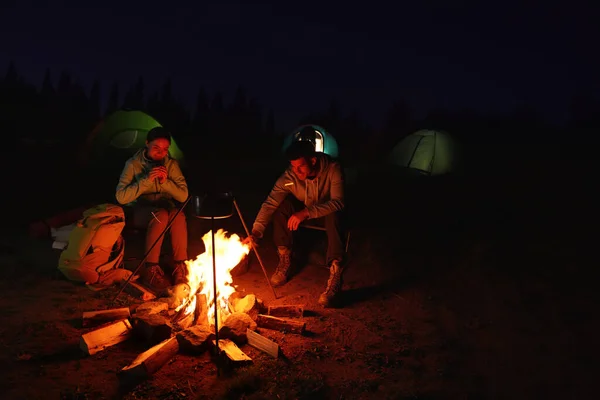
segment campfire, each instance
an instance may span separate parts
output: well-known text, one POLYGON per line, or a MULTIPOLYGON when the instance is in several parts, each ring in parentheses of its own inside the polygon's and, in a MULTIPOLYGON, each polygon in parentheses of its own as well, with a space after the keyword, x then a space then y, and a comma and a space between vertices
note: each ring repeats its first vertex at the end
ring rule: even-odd
POLYGON ((133 336, 144 339, 151 348, 139 355, 132 363, 121 370, 119 376, 129 382, 149 377, 179 352, 196 355, 212 348, 229 366, 253 362, 238 346, 248 344, 274 357, 279 357, 279 345, 256 332, 258 327, 298 334, 304 334, 306 324, 302 320, 304 307, 296 305, 282 305, 266 307, 255 295, 238 292, 234 286, 231 271, 242 262, 246 261, 250 251, 249 245, 244 245, 237 234, 228 235, 223 229, 214 233, 215 252, 214 256, 216 279, 213 275, 213 260, 212 231, 202 237, 206 251, 192 260, 185 261, 188 271, 188 285, 180 285, 170 292, 170 296, 157 299, 155 295, 136 282, 129 282, 127 293, 146 301, 137 307, 132 315, 129 307, 87 312, 83 316, 83 327, 102 325, 81 336, 80 346, 85 353, 92 355, 108 347, 122 342, 133 336))
POLYGON ((191 315, 198 308, 202 309, 207 308, 208 319, 209 323, 217 322, 217 326, 221 325, 222 321, 231 314, 228 300, 235 291, 231 270, 237 266, 250 252, 250 245, 243 245, 238 235, 234 234, 227 238, 225 231, 221 229, 215 233, 215 244, 216 280, 213 276, 213 250, 211 237, 212 231, 205 234, 202 239, 205 245, 206 251, 198 256, 195 260, 186 261, 188 272, 188 283, 189 295, 174 311, 184 310, 183 315, 191 315), (197 304, 197 302, 205 299, 206 304, 197 304), (213 292, 216 285, 217 294, 213 292), (215 316, 215 307, 217 311, 215 316))

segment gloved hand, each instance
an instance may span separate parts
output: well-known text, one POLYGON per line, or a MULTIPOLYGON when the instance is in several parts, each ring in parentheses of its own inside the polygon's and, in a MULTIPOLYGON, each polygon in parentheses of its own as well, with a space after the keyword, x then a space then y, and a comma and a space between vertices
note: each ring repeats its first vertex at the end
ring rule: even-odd
POLYGON ((252 244, 256 247, 258 247, 258 243, 260 239, 262 239, 263 234, 257 231, 252 231, 251 235, 245 238, 242 242, 242 244, 248 245, 252 245, 252 244))

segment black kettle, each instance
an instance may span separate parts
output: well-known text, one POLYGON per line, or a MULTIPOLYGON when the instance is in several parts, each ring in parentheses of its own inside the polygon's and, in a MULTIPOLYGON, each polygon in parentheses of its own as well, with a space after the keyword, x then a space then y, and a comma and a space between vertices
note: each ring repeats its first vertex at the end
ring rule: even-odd
POLYGON ((201 195, 193 195, 190 201, 189 206, 191 215, 197 218, 204 219, 225 219, 231 217, 234 213, 234 206, 233 202, 234 198, 232 192, 217 192, 213 193, 208 193, 201 195))

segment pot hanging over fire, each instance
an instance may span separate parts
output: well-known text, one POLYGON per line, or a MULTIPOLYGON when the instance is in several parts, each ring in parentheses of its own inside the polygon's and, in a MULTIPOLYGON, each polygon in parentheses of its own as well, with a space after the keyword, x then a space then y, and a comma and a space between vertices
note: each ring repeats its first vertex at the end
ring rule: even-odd
MULTIPOLYGON (((211 192, 200 195, 193 195, 188 206, 189 212, 193 217, 206 220, 219 219, 226 219, 234 215, 234 195, 230 192, 211 192)), ((244 257, 236 267, 230 273, 235 276, 245 273, 248 269, 249 265, 249 257, 244 257)))
POLYGON ((234 213, 234 195, 230 192, 215 192, 202 195, 196 195, 192 196, 189 206, 191 215, 197 218, 210 220, 213 219, 225 219, 231 217, 234 213))

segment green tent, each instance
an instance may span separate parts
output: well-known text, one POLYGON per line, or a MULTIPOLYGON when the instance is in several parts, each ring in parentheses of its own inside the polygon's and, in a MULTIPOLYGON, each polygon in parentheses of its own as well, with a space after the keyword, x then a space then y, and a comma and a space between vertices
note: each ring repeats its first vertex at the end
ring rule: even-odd
POLYGON ((388 162, 416 175, 435 176, 447 174, 455 169, 458 159, 456 142, 448 133, 440 131, 428 130, 420 130, 404 138, 393 148, 389 157, 388 162))
POLYGON ((282 152, 284 152, 290 146, 293 141, 304 140, 308 140, 300 135, 308 131, 314 132, 314 137, 310 138, 310 142, 314 142, 316 152, 322 152, 336 158, 338 157, 338 145, 336 139, 328 132, 323 128, 317 125, 308 124, 300 126, 285 137, 282 152))
MULTIPOLYGON (((90 134, 86 144, 85 155, 88 161, 97 161, 118 158, 130 157, 139 149, 145 145, 147 134, 150 130, 161 125, 158 121, 143 112, 134 110, 119 110, 104 118, 94 129, 90 134)), ((171 143, 169 150, 169 156, 182 162, 185 157, 173 137, 171 143)))

